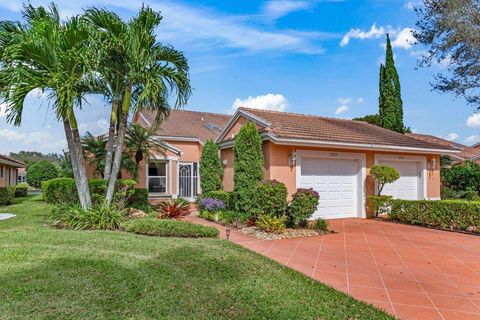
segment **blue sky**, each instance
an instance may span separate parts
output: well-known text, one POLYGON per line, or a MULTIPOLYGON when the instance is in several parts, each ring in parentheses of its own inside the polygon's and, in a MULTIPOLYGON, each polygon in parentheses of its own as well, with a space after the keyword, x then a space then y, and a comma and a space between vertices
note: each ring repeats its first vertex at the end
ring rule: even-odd
MULTIPOLYGON (((215 1, 209 0, 144 1, 164 14, 164 20, 157 32, 159 40, 173 45, 188 56, 191 69, 191 81, 194 91, 186 109, 223 113, 231 112, 239 105, 334 117, 350 118, 378 112, 378 67, 384 56, 385 33, 389 32, 392 38, 397 68, 401 79, 406 124, 416 132, 433 134, 467 144, 480 141, 480 114, 474 114, 474 108, 461 99, 431 91, 429 82, 433 81, 433 74, 446 71, 447 60, 428 69, 416 70, 417 60, 424 49, 411 43, 410 31, 415 25, 416 17, 412 7, 419 4, 414 0, 380 0, 374 1, 344 0, 215 1)), ((25 150, 33 150, 45 152, 59 152, 66 146, 62 126, 57 122, 44 97, 33 92, 28 99, 22 127, 13 127, 5 122, 4 108, 0 107, 0 154, 25 150)), ((79 0, 58 2, 63 17, 81 13, 83 8, 95 5, 111 9, 126 19, 134 15, 140 4, 134 0, 115 1, 111 0, 79 0)), ((78 114, 82 134, 89 130, 96 135, 106 129, 108 109, 101 97, 93 96, 78 114)), ((20 20, 21 4, 15 0, 0 0, 0 19, 20 20)), ((34 5, 46 4, 50 1, 32 1, 34 5)))

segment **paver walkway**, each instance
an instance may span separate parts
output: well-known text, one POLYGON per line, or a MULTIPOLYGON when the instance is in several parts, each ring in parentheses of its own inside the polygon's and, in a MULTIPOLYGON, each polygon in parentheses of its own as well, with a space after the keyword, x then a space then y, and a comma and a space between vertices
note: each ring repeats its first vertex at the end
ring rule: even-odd
MULTIPOLYGON (((480 319, 480 236, 475 236, 373 220, 346 219, 330 221, 330 228, 337 233, 314 237, 278 240, 261 240, 246 236, 235 230, 231 232, 230 240, 331 286, 352 296, 381 308, 401 319, 419 319, 423 320, 436 319, 446 320, 455 319, 480 319)), ((216 226, 221 232, 221 237, 225 239, 225 227, 217 225, 196 217, 188 218, 197 223, 216 226)))

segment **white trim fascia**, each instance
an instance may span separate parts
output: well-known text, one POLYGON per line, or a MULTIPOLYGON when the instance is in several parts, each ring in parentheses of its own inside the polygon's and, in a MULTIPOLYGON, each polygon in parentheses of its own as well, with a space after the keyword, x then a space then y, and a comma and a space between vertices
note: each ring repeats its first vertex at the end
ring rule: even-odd
POLYGON ((0 159, 0 163, 3 164, 18 168, 26 168, 26 166, 15 162, 13 162, 6 160, 0 159))
POLYGON ((170 161, 173 160, 177 161, 181 158, 177 156, 164 156, 160 155, 158 156, 150 156, 148 160, 151 161, 162 161, 166 160, 170 161))
POLYGON ((149 122, 140 110, 139 115, 146 124, 150 127, 153 125, 151 124, 150 121, 149 122))
POLYGON ((172 185, 172 159, 169 159, 168 162, 169 177, 168 182, 168 192, 169 194, 173 194, 172 185))
POLYGON ((198 138, 194 137, 187 137, 169 136, 155 135, 154 138, 158 138, 164 140, 174 141, 191 142, 195 142, 200 143, 203 147, 204 143, 198 138))
POLYGON ((430 197, 432 198, 428 198, 428 200, 434 201, 438 201, 441 200, 441 197, 430 197))
POLYGON ((222 141, 226 134, 231 128, 234 123, 242 116, 264 127, 267 127, 271 125, 270 123, 259 117, 251 114, 246 111, 238 109, 222 130, 218 137, 215 139, 215 143, 219 143, 222 141))
POLYGON ((366 194, 365 183, 367 174, 366 173, 366 153, 342 152, 321 151, 309 150, 295 150, 297 155, 296 168, 296 187, 298 189, 301 175, 301 161, 302 157, 310 157, 324 159, 339 159, 358 160, 359 166, 359 170, 357 174, 357 194, 356 198, 357 202, 357 217, 362 218, 366 218, 366 194))
POLYGON ((448 153, 458 153, 462 150, 429 149, 427 148, 408 147, 396 146, 383 145, 369 144, 351 143, 335 142, 316 140, 297 139, 289 138, 280 138, 273 135, 269 133, 263 133, 262 138, 266 139, 274 143, 279 144, 302 146, 324 146, 344 148, 365 150, 388 151, 397 151, 417 153, 439 154, 448 153))
POLYGON ((420 165, 421 175, 418 180, 422 183, 421 188, 422 188, 421 193, 417 193, 421 201, 429 198, 427 197, 428 191, 428 185, 427 162, 427 156, 412 156, 402 155, 380 154, 375 154, 374 163, 376 165, 381 161, 397 161, 414 162, 418 162, 420 165))

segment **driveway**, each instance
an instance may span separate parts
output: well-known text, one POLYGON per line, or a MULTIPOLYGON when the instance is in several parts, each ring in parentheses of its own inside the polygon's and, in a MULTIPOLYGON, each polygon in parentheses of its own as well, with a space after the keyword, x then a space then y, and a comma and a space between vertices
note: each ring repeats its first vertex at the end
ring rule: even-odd
MULTIPOLYGON (((258 240, 232 231, 230 240, 305 274, 359 299, 377 306, 401 319, 444 319, 480 319, 480 237, 469 235, 373 220, 345 219, 330 221, 330 228, 337 233, 314 237, 278 240, 258 240)), ((212 224, 196 217, 191 217, 194 221, 203 224, 212 224)), ((221 237, 225 238, 225 228, 215 224, 221 231, 221 237)))

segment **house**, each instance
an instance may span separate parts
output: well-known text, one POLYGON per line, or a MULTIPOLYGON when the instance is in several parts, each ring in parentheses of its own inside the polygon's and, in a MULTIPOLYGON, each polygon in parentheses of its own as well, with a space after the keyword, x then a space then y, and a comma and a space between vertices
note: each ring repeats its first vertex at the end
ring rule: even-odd
POLYGON ((459 148, 462 150, 458 153, 454 154, 443 154, 449 157, 453 163, 457 163, 462 162, 466 160, 470 160, 475 161, 480 164, 480 144, 476 145, 470 147, 459 143, 447 140, 434 136, 425 134, 411 133, 406 133, 406 135, 410 136, 417 139, 425 141, 440 144, 449 147, 459 148))
MULTIPOLYGON (((440 155, 445 154, 455 155, 461 152, 460 148, 431 141, 425 141, 384 129, 364 122, 290 113, 243 108, 239 108, 233 116, 199 112, 174 110, 169 117, 161 126, 155 139, 161 140, 166 150, 163 154, 152 152, 151 157, 141 164, 138 185, 148 188, 151 198, 181 197, 191 199, 201 193, 198 174, 199 162, 203 145, 207 139, 214 139, 220 147, 220 154, 224 169, 223 185, 226 191, 233 191, 233 144, 236 135, 244 123, 251 121, 256 124, 263 140, 264 166, 264 178, 280 180, 287 186, 290 196, 299 188, 313 188, 319 192, 321 200, 315 216, 331 218, 366 217, 366 197, 374 193, 375 184, 368 176, 370 168, 377 163, 396 167, 402 177, 394 183, 386 186, 383 193, 404 199, 440 199, 440 155)), ((156 116, 150 112, 144 111, 134 115, 134 121, 145 127, 151 127, 156 116)))
POLYGON ((12 185, 16 185, 18 180, 18 170, 26 168, 26 164, 18 160, 2 155, 0 155, 0 187, 3 187, 12 185))

